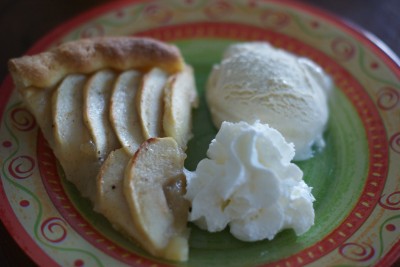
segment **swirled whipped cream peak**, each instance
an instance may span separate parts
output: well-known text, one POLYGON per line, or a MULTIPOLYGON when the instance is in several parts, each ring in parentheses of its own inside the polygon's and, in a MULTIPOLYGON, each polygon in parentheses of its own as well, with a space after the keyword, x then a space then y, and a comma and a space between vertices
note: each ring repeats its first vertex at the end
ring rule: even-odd
POLYGON ((229 225, 230 231, 236 238, 245 241, 254 241, 266 239, 272 240, 275 235, 283 229, 292 228, 298 236, 304 233, 314 224, 313 195, 309 186, 303 181, 303 173, 297 165, 291 163, 295 153, 293 143, 287 143, 282 135, 276 130, 257 121, 252 124, 244 122, 233 123, 223 122, 220 129, 215 138, 211 143, 207 152, 208 158, 201 160, 194 172, 186 171, 187 183, 187 189, 186 198, 191 201, 192 208, 188 219, 201 228, 213 232, 221 231, 229 225))
POLYGON ((251 123, 257 120, 267 124, 281 132, 287 141, 295 145, 295 160, 303 160, 311 158, 315 149, 320 149, 324 147, 323 133, 328 119, 328 113, 327 97, 332 85, 330 77, 315 63, 309 59, 297 56, 286 51, 272 47, 268 42, 251 42, 231 45, 225 52, 222 62, 214 67, 209 78, 206 93, 206 97, 214 123, 218 128, 223 121, 237 122, 244 121, 251 123))

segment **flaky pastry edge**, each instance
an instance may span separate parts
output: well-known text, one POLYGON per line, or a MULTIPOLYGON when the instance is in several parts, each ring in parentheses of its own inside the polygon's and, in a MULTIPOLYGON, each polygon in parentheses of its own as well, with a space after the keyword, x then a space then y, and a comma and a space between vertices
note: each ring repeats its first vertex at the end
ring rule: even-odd
POLYGON ((177 47, 151 38, 139 37, 97 37, 73 41, 62 44, 50 51, 31 56, 24 56, 9 60, 8 67, 15 84, 18 89, 29 87, 45 88, 54 86, 66 76, 73 73, 88 74, 104 68, 112 68, 120 71, 130 69, 148 70, 153 67, 158 67, 170 74, 181 71, 184 67, 184 61, 177 47))

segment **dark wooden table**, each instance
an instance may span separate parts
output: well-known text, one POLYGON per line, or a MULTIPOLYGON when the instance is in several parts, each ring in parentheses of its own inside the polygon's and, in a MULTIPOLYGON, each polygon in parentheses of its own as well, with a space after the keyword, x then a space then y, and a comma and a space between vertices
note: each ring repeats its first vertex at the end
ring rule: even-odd
MULTIPOLYGON (((0 48, 0 80, 2 81, 7 75, 6 63, 9 58, 20 56, 38 40, 52 29, 61 23, 89 9, 109 1, 103 0, 1 0, 0 3, 0 31, 1 35, 0 48)), ((302 0, 302 2, 319 7, 348 21, 366 30, 375 35, 385 43, 398 55, 400 55, 400 1, 398 0, 318 0, 302 0)), ((30 260, 14 241, 2 224, 0 224, 0 266, 6 267, 11 266, 35 266, 35 264, 30 260)))

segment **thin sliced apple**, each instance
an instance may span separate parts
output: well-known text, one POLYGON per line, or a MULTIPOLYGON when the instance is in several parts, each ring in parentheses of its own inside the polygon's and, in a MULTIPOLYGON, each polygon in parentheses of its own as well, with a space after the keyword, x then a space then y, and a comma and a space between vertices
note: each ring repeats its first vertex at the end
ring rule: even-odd
POLYGON ((50 147, 54 147, 54 139, 52 123, 52 108, 51 101, 52 93, 54 88, 46 88, 44 89, 32 87, 28 87, 21 91, 25 104, 34 117, 50 147))
POLYGON ((113 84, 117 76, 112 70, 103 70, 97 72, 90 77, 84 88, 84 107, 83 114, 85 123, 95 144, 99 159, 104 160, 110 152, 120 147, 118 140, 114 132, 109 119, 110 102, 113 84))
POLYGON ((87 128, 84 123, 82 114, 83 110, 83 88, 86 81, 86 76, 82 75, 69 75, 59 85, 54 92, 52 97, 53 131, 55 144, 54 151, 64 170, 67 179, 74 183, 83 196, 87 197, 93 201, 95 198, 96 192, 95 188, 96 184, 95 178, 100 166, 96 156, 96 151, 87 128))
POLYGON ((181 147, 185 149, 188 142, 192 135, 191 128, 192 123, 191 120, 191 108, 197 106, 197 92, 192 68, 186 65, 184 70, 170 77, 165 88, 164 94, 164 104, 163 127, 166 136, 173 137, 181 147))
POLYGON ((54 133, 55 138, 59 145, 66 152, 75 153, 79 151, 82 143, 90 143, 91 140, 87 130, 83 121, 82 113, 83 109, 83 87, 86 82, 86 76, 82 75, 70 75, 65 78, 54 92, 52 98, 54 133))
POLYGON ((103 164, 97 177, 97 200, 95 210, 104 215, 111 223, 115 229, 124 233, 134 240, 140 239, 140 235, 134 226, 130 213, 128 204, 123 193, 123 184, 125 169, 127 164, 131 158, 125 149, 121 148, 111 152, 103 164))
POLYGON ((120 74, 116 80, 111 98, 110 115, 110 120, 116 134, 122 147, 131 155, 133 155, 139 147, 141 143, 145 140, 142 133, 142 129, 136 107, 135 103, 135 99, 141 79, 141 74, 133 70, 127 71, 120 74))
POLYGON ((124 194, 130 208, 131 215, 135 226, 141 234, 140 242, 146 245, 148 249, 153 255, 176 261, 183 261, 188 259, 188 231, 186 227, 189 204, 184 197, 186 186, 186 182, 183 170, 184 160, 186 156, 174 139, 170 137, 164 138, 152 138, 143 143, 128 164, 125 171, 124 185, 124 194))
POLYGON ((144 75, 142 81, 141 85, 138 92, 137 100, 137 104, 138 112, 143 131, 143 135, 146 139, 154 137, 160 137, 163 135, 162 126, 163 100, 163 91, 165 84, 167 80, 167 74, 163 71, 157 68, 153 68, 153 69, 144 75))

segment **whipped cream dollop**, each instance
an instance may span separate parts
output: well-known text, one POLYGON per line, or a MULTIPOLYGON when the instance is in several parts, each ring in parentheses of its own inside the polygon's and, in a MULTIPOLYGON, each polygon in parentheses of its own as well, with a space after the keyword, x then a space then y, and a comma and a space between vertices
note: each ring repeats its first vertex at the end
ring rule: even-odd
POLYGON ((317 150, 324 147, 323 133, 327 123, 329 113, 327 102, 327 97, 332 85, 330 77, 315 63, 309 59, 297 56, 281 49, 277 49, 265 42, 238 43, 230 46, 225 52, 222 62, 214 67, 209 78, 206 93, 207 102, 215 125, 219 128, 223 121, 237 122, 244 121, 251 123, 257 120, 267 124, 281 132, 287 141, 295 144, 295 160, 306 160, 313 156, 313 145, 317 150))
POLYGON ((186 171, 187 181, 187 189, 186 198, 191 201, 192 208, 188 218, 201 228, 212 232, 221 231, 229 225, 231 233, 237 238, 244 241, 254 241, 266 239, 272 240, 275 235, 283 229, 292 228, 298 236, 304 233, 314 224, 313 196, 310 188, 303 180, 303 173, 299 167, 291 162, 294 156, 294 147, 292 143, 287 143, 282 135, 276 130, 257 121, 252 124, 244 122, 233 123, 223 122, 220 129, 215 138, 211 143, 207 152, 208 158, 201 160, 194 172, 186 171))

